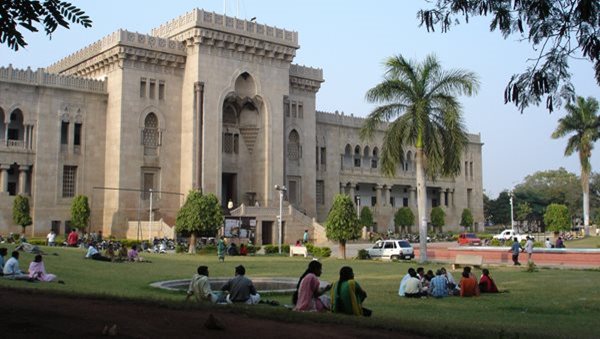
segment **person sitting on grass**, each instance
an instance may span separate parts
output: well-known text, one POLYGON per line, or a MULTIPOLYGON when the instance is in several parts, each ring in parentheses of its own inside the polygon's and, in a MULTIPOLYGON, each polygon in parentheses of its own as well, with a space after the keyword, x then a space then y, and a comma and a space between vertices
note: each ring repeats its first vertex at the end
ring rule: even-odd
POLYGON ((4 275, 3 274, 3 269, 5 264, 5 260, 4 258, 7 254, 7 248, 3 248, 5 247, 1 248, 0 249, 0 276, 4 275))
POLYGON ((481 293, 499 293, 499 291, 494 281, 489 275, 489 270, 487 269, 483 269, 482 271, 482 275, 480 278, 479 284, 479 288, 481 293))
POLYGON ((415 271, 411 271, 413 272, 409 272, 410 276, 406 283, 405 292, 405 298, 419 298, 427 296, 427 292, 423 290, 423 287, 420 279, 415 271))
POLYGON ((448 289, 449 295, 459 295, 459 290, 458 285, 455 280, 452 274, 445 269, 445 267, 441 267, 442 274, 445 278, 447 282, 448 289))
POLYGON ((110 262, 112 260, 109 258, 101 255, 96 247, 96 244, 92 242, 92 243, 89 244, 87 252, 85 256, 85 258, 101 261, 106 261, 110 262))
POLYGON ((430 286, 430 293, 433 297, 437 298, 441 298, 445 297, 449 295, 448 288, 448 284, 443 274, 441 269, 436 271, 436 276, 431 279, 430 286))
POLYGON ((44 282, 50 282, 56 280, 57 276, 53 274, 50 274, 46 272, 45 266, 42 260, 42 255, 35 255, 34 261, 31 262, 29 266, 29 277, 35 280, 38 280, 44 282))
POLYGON ((402 277, 399 288, 399 293, 398 291, 399 296, 405 296, 406 282, 407 284, 408 279, 410 279, 413 273, 416 275, 416 272, 414 268, 409 268, 407 274, 402 277))
POLYGON ((208 278, 209 274, 208 267, 202 265, 197 268, 197 273, 192 278, 188 287, 186 301, 190 299, 193 295, 197 302, 209 302, 214 304, 220 301, 220 295, 212 291, 208 278))
POLYGON ((235 303, 258 304, 260 300, 260 296, 257 292, 255 287, 250 279, 246 278, 245 275, 246 271, 244 265, 240 265, 235 268, 235 277, 231 279, 222 287, 222 291, 228 291, 229 293, 227 300, 231 303, 235 303))
POLYGON ((477 296, 479 295, 479 291, 478 287, 477 282, 471 275, 469 272, 465 271, 464 270, 462 274, 462 278, 459 283, 460 287, 460 296, 463 297, 468 297, 477 296))
POLYGON ((112 243, 109 243, 105 251, 105 256, 111 259, 111 261, 114 261, 116 256, 114 249, 114 247, 112 243))
POLYGON ((296 290, 293 295, 292 300, 293 304, 295 304, 294 311, 303 311, 320 312, 328 310, 330 307, 330 300, 328 296, 323 294, 331 288, 330 284, 324 288, 320 288, 320 282, 318 277, 320 277, 322 272, 322 265, 319 261, 313 260, 309 264, 307 269, 299 279, 296 290))
POLYGON ((139 256, 139 252, 137 250, 137 245, 135 244, 133 244, 127 255, 128 261, 135 262, 148 262, 143 258, 139 256))
POLYGON ((18 261, 19 257, 19 251, 13 251, 9 260, 5 264, 3 268, 3 274, 5 278, 17 280, 28 280, 32 281, 28 275, 20 270, 18 261))
POLYGON ((244 244, 240 244, 239 255, 242 256, 247 256, 248 252, 247 248, 244 244))
POLYGON ((118 250, 117 252, 117 256, 116 260, 120 262, 128 260, 128 253, 127 248, 125 245, 121 245, 118 250))
POLYGON ((368 295, 354 279, 354 274, 352 268, 348 266, 345 266, 340 269, 339 280, 331 288, 331 312, 338 313, 361 316, 371 316, 372 311, 363 307, 362 304, 368 295))

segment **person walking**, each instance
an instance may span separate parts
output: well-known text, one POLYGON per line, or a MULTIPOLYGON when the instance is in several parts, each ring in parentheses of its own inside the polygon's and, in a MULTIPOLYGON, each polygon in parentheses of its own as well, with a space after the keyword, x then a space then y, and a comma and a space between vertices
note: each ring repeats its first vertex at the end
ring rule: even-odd
POLYGON ((512 257, 513 263, 515 266, 519 266, 521 265, 519 261, 518 262, 519 253, 523 251, 523 249, 520 244, 517 238, 515 236, 513 243, 509 252, 512 252, 512 257))
POLYGON ((224 258, 226 247, 224 242, 224 238, 225 237, 221 236, 217 244, 218 260, 224 262, 224 258))
POLYGON ((533 237, 529 237, 528 235, 527 240, 527 241, 525 245, 525 251, 527 252, 528 256, 528 262, 532 262, 532 257, 534 245, 533 237))

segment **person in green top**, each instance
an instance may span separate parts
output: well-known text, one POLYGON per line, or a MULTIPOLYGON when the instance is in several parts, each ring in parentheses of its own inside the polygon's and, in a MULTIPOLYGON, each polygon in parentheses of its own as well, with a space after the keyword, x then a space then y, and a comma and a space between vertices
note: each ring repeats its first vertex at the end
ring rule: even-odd
POLYGON ((331 299, 332 305, 331 310, 335 313, 345 313, 343 314, 370 316, 372 311, 361 306, 365 298, 366 300, 367 294, 354 279, 354 274, 352 268, 348 266, 345 266, 340 269, 340 274, 339 281, 335 282, 331 289, 331 299))
POLYGON ((224 258, 226 247, 224 242, 224 238, 225 237, 221 236, 217 244, 218 260, 224 262, 224 258))

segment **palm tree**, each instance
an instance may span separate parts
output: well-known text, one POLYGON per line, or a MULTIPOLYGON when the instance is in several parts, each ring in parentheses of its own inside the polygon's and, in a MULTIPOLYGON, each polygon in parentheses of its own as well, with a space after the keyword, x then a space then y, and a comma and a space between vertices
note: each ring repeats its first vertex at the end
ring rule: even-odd
POLYGON ((417 199, 417 215, 420 237, 420 262, 427 261, 426 247, 427 227, 425 174, 434 180, 436 176, 455 176, 461 172, 461 157, 468 141, 467 134, 462 118, 461 106, 456 97, 458 95, 471 95, 477 92, 480 81, 475 73, 459 69, 444 71, 434 55, 428 55, 422 63, 406 59, 399 55, 388 58, 384 64, 385 70, 384 81, 367 91, 366 98, 369 102, 380 104, 368 116, 361 130, 361 138, 366 139, 372 138, 375 132, 385 122, 389 122, 386 128, 381 151, 382 171, 385 175, 394 176, 397 165, 404 162, 405 148, 415 146, 417 199))
POLYGON ((568 113, 566 116, 558 120, 558 125, 556 129, 552 134, 553 139, 561 138, 568 134, 575 133, 568 140, 564 155, 568 156, 572 155, 574 151, 578 151, 581 168, 581 182, 583 194, 583 207, 585 235, 589 237, 589 179, 591 171, 590 157, 594 142, 600 137, 600 117, 597 116, 599 106, 597 100, 591 97, 585 98, 578 96, 575 104, 569 103, 565 107, 568 113))

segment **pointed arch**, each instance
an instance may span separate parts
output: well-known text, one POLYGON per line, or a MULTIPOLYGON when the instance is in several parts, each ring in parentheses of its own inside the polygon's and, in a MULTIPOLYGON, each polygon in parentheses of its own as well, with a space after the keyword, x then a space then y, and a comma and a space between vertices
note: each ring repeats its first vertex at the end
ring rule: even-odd
POLYGON ((289 134, 288 137, 288 148, 287 146, 288 154, 288 159, 293 160, 297 160, 301 158, 301 143, 300 136, 296 129, 292 129, 289 134))

